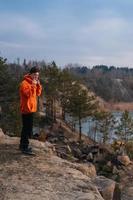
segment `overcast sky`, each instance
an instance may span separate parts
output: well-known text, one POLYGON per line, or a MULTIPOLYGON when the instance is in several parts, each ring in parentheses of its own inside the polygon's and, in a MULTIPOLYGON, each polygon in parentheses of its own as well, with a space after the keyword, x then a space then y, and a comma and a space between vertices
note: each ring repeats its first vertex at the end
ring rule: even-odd
POLYGON ((60 66, 70 63, 78 63, 82 65, 91 66, 98 64, 105 64, 109 66, 112 65, 120 67, 133 67, 133 0, 0 0, 0 56, 6 57, 9 62, 14 62, 18 56, 22 62, 25 57, 26 59, 43 60, 49 62, 53 60, 60 66))

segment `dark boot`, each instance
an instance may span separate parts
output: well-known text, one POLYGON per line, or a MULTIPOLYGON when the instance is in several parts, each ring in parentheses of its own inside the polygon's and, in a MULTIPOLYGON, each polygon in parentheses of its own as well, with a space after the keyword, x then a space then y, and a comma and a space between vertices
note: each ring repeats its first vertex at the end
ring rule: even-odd
POLYGON ((30 148, 25 148, 21 149, 21 152, 24 154, 31 155, 35 155, 35 153, 33 153, 31 148, 29 147, 30 148))
POLYGON ((32 147, 25 147, 27 148, 23 147, 20 143, 19 147, 19 151, 20 149, 21 151, 25 149, 28 149, 32 151, 32 147))

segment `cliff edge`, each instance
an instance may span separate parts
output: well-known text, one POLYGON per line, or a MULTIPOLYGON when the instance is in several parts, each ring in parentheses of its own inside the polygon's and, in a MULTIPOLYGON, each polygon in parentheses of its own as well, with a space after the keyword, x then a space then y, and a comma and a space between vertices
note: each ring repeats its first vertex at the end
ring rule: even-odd
POLYGON ((97 177, 95 168, 93 164, 89 163, 85 164, 73 163, 66 160, 60 158, 55 155, 53 149, 53 145, 47 142, 41 142, 34 140, 30 141, 33 148, 36 153, 36 156, 30 156, 24 155, 18 150, 19 138, 15 137, 10 137, 3 134, 2 130, 0 130, 0 200, 44 200, 94 200, 113 199, 113 193, 115 186, 114 181, 107 179, 103 177, 97 177), (100 185, 98 183, 100 180, 100 185))

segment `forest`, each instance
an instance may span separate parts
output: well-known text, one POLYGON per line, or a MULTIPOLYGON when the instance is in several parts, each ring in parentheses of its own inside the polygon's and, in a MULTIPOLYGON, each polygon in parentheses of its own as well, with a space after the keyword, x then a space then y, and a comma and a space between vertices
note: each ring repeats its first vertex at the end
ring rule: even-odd
MULTIPOLYGON (((88 67, 67 66, 64 68, 59 68, 53 60, 51 63, 47 63, 44 61, 39 62, 31 61, 27 63, 25 59, 23 64, 15 64, 7 63, 7 60, 1 57, 0 60, 0 116, 0 126, 6 134, 20 135, 21 119, 19 105, 19 85, 22 80, 24 75, 29 72, 29 70, 32 66, 36 65, 40 67, 40 80, 43 87, 43 91, 41 96, 38 100, 39 104, 38 111, 43 111, 45 115, 44 119, 37 115, 36 116, 36 123, 43 127, 45 123, 54 123, 58 117, 60 117, 63 121, 67 121, 68 115, 71 119, 70 124, 73 130, 75 129, 75 124, 78 123, 79 131, 79 140, 81 140, 82 132, 82 123, 88 116, 93 120, 95 125, 92 137, 95 141, 97 136, 97 132, 102 132, 102 140, 105 144, 109 139, 109 134, 112 128, 116 128, 116 134, 118 133, 119 137, 123 140, 127 141, 132 137, 133 127, 133 122, 131 117, 127 111, 124 112, 121 118, 121 123, 116 127, 117 122, 115 120, 111 112, 107 111, 101 109, 98 101, 96 97, 98 94, 106 100, 111 99, 111 96, 116 101, 121 100, 116 97, 117 94, 119 98, 120 97, 117 90, 114 86, 114 79, 123 81, 128 82, 127 87, 131 90, 132 86, 132 74, 133 70, 131 69, 122 68, 118 69, 114 67, 100 66, 96 66, 91 69, 86 68, 88 67), (57 109, 59 109, 61 114, 58 116, 57 109), (110 89, 114 87, 114 89, 110 89)), ((130 96, 132 96, 132 91, 131 91, 130 96)))
POLYGON ((69 69, 70 73, 79 78, 83 81, 85 85, 93 91, 98 96, 102 97, 105 101, 110 102, 132 102, 133 100, 133 68, 123 67, 119 67, 102 65, 98 65, 94 66, 91 68, 85 67, 87 66, 82 66, 69 64, 67 67, 69 69))

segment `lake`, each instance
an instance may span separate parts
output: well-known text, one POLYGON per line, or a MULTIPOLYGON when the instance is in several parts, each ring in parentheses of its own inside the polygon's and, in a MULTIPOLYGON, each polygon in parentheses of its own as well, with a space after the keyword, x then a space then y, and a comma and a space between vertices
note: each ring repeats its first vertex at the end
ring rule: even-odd
MULTIPOLYGON (((93 139, 94 139, 94 123, 91 118, 87 118, 82 124, 82 133, 88 136, 93 139)), ((120 112, 112 112, 112 113, 114 117, 117 122, 118 125, 119 122, 123 112, 119 111, 120 112)), ((110 141, 108 142, 112 142, 113 140, 118 138, 115 133, 115 130, 111 130, 113 131, 110 131, 109 135, 110 141)), ((96 137, 96 141, 98 142, 102 142, 102 133, 98 132, 97 131, 96 137)), ((133 112, 129 112, 130 115, 133 119, 133 112)), ((78 132, 78 124, 76 124, 76 129, 78 132)))

